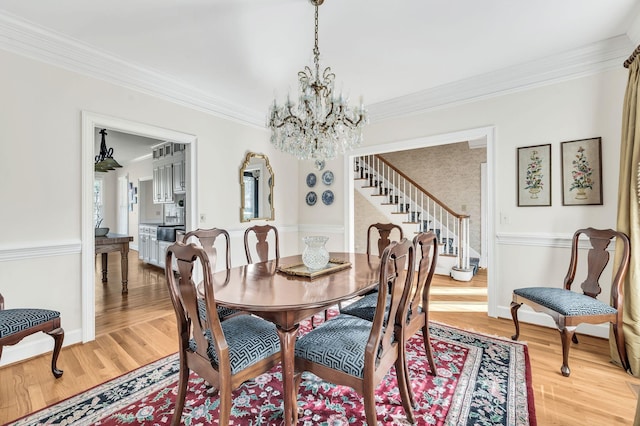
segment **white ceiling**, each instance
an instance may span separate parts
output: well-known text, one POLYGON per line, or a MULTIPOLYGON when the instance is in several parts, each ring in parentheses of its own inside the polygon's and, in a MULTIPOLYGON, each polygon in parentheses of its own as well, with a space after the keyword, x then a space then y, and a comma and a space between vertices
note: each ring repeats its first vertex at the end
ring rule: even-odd
MULTIPOLYGON (((555 67, 569 69, 576 58, 601 66, 621 66, 620 57, 629 55, 634 46, 629 38, 639 12, 640 0, 327 0, 319 9, 319 38, 322 66, 330 66, 337 76, 336 82, 355 103, 362 94, 375 119, 391 115, 385 109, 408 113, 441 104, 561 77, 548 71, 555 67)), ((163 93, 167 98, 257 125, 264 125, 267 108, 276 94, 281 102, 289 90, 295 98, 297 72, 312 61, 314 7, 306 0, 114 0, 101 2, 82 0, 0 0, 0 48, 16 51, 103 78, 115 80, 147 92, 163 93)))

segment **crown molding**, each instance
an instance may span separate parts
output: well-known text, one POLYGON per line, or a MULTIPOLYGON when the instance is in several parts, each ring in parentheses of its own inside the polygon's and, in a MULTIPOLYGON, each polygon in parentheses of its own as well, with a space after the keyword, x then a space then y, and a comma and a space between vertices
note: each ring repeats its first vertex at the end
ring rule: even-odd
POLYGON ((56 66, 163 99, 229 120, 264 128, 264 115, 226 100, 210 95, 168 76, 132 63, 79 41, 26 21, 0 10, 0 49, 5 50, 56 66))
MULTIPOLYGON (((264 129, 264 114, 211 95, 168 76, 132 63, 79 41, 26 21, 0 10, 0 49, 5 50, 163 99, 225 119, 264 129)), ((615 68, 619 68, 634 47, 630 39, 640 38, 640 30, 633 32, 633 25, 628 34, 601 41, 575 50, 443 85, 408 95, 369 105, 370 118, 373 122, 415 114, 429 110, 506 94, 580 77, 615 68)))
POLYGON ((621 35, 570 51, 488 73, 461 80, 404 96, 370 105, 369 112, 371 121, 380 121, 418 113, 447 106, 475 101, 577 78, 615 68, 620 68, 634 47, 627 35, 621 35))

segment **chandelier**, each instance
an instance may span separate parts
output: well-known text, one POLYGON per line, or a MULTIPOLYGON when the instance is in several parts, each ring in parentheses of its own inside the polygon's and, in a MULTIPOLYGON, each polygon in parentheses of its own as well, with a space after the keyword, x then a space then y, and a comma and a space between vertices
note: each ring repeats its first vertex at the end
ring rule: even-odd
POLYGON ((325 160, 332 159, 339 153, 343 153, 357 146, 362 142, 364 125, 368 122, 367 113, 361 99, 360 106, 352 109, 348 104, 348 100, 342 94, 335 96, 334 91, 335 75, 328 66, 320 73, 318 38, 318 8, 325 0, 310 0, 315 7, 315 42, 313 52, 314 70, 306 65, 304 70, 298 72, 299 86, 299 99, 297 108, 287 95, 286 104, 279 106, 275 100, 270 108, 267 126, 271 129, 271 143, 283 152, 289 153, 303 160, 315 160, 317 167, 321 168, 325 160))
POLYGON ((99 154, 95 158, 94 172, 107 172, 116 168, 120 168, 122 167, 113 157, 113 148, 107 149, 105 137, 107 133, 105 128, 99 132, 102 136, 100 150, 99 154))

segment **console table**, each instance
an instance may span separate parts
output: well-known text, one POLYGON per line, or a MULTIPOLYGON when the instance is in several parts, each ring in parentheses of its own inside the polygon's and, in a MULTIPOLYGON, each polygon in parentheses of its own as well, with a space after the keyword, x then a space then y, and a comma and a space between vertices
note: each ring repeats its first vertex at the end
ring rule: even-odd
POLYGON ((108 253, 120 251, 121 257, 122 292, 124 294, 128 293, 128 262, 129 242, 134 240, 132 236, 117 234, 112 234, 110 233, 102 237, 95 237, 95 253, 98 254, 98 253, 102 254, 102 282, 107 283, 107 275, 108 253))

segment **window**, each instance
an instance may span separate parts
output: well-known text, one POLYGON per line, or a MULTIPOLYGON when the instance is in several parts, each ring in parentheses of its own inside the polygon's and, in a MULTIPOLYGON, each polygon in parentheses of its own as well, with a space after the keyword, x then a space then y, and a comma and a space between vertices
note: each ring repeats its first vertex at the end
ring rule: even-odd
POLYGON ((102 177, 96 177, 94 180, 94 189, 93 193, 94 197, 94 209, 93 213, 94 225, 96 227, 100 227, 101 223, 104 218, 104 181, 102 177))

